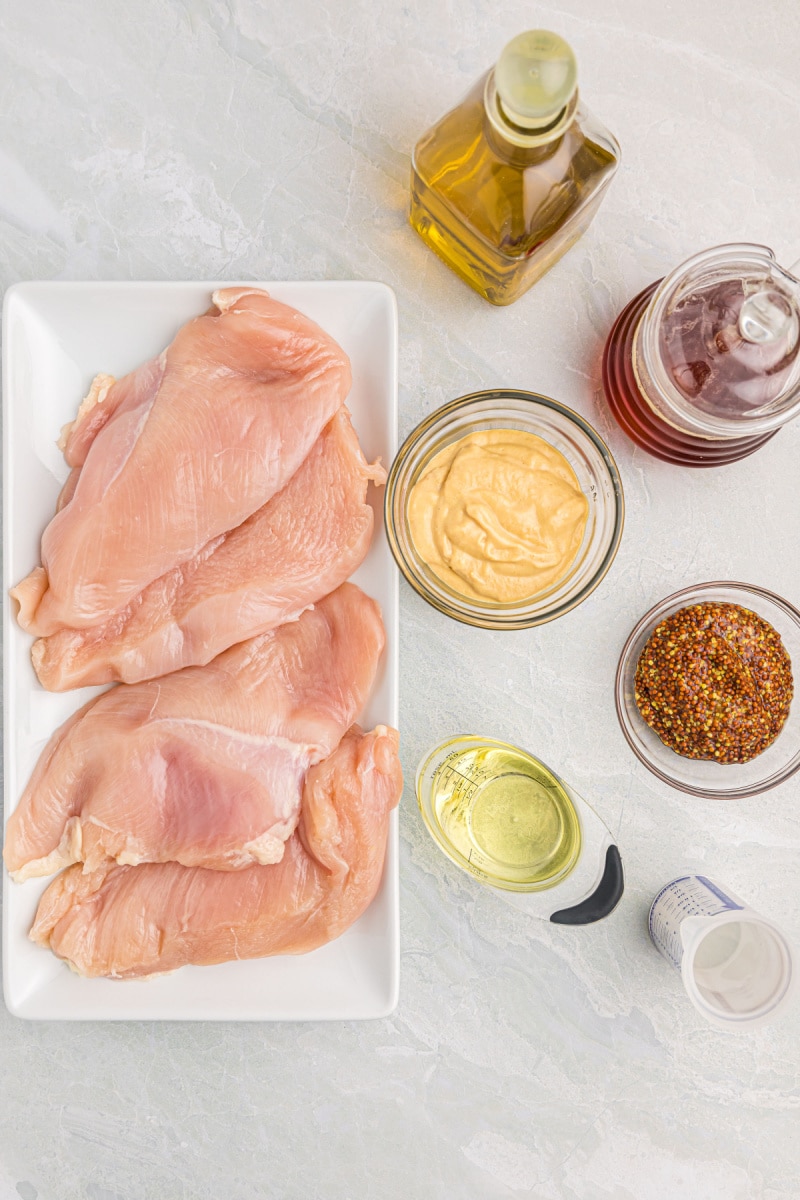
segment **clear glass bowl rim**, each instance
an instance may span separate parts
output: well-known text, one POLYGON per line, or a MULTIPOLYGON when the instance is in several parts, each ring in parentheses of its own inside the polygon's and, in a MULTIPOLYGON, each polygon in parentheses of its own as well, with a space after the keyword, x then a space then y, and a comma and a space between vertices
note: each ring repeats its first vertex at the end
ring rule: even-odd
MULTIPOLYGON (((631 725, 624 696, 624 679, 634 645, 646 629, 652 629, 669 610, 682 601, 687 604, 703 602, 703 598, 721 589, 737 589, 751 596, 764 598, 781 608, 796 624, 800 636, 800 611, 782 596, 758 585, 731 580, 718 580, 687 586, 663 598, 650 608, 635 625, 625 642, 619 658, 615 679, 615 703, 618 720, 625 739, 638 760, 658 778, 672 787, 685 793, 712 800, 743 799, 761 794, 777 786, 793 776, 800 767, 800 753, 795 754, 789 762, 758 783, 742 787, 733 787, 726 791, 714 790, 677 779, 663 770, 641 750, 631 733, 631 725)), ((797 671, 792 663, 796 689, 794 702, 799 703, 797 671)), ((720 768, 725 770, 736 769, 735 764, 720 768)), ((686 763, 693 760, 681 759, 686 763)))
POLYGON ((530 628, 550 622, 575 608, 596 589, 610 569, 620 545, 624 525, 625 507, 622 481, 614 458, 605 442, 589 422, 569 407, 543 394, 522 389, 496 388, 473 392, 453 399, 436 409, 415 426, 404 440, 389 470, 384 498, 384 518, 388 542, 393 556, 404 578, 417 594, 439 611, 452 618, 474 627, 502 630, 530 628), (549 610, 522 617, 516 609, 504 619, 502 607, 494 605, 481 608, 479 602, 473 602, 474 614, 460 607, 455 599, 447 603, 430 591, 409 567, 396 534, 392 509, 399 475, 409 456, 439 423, 469 405, 481 402, 501 402, 505 399, 524 402, 556 412, 578 429, 591 443, 602 459, 613 495, 613 528, 609 544, 597 569, 584 586, 549 610))

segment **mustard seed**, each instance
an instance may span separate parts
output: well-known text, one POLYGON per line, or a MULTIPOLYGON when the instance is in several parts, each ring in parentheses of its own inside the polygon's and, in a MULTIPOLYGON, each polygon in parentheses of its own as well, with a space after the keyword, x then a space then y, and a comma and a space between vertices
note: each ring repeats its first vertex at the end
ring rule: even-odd
POLYGON ((758 615, 732 603, 711 602, 687 606, 656 625, 638 660, 635 679, 635 701, 644 720, 667 746, 686 758, 713 759, 722 763, 744 763, 758 756, 775 740, 787 719, 793 695, 792 663, 777 631, 758 615))

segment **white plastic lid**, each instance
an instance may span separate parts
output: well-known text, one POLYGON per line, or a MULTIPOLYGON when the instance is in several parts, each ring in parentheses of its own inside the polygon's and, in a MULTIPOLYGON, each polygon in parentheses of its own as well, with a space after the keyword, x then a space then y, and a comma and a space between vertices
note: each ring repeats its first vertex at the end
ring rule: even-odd
POLYGON ((704 929, 698 929, 698 936, 687 945, 682 965, 684 985, 695 1006, 714 1024, 728 1028, 739 1026, 752 1027, 774 1017, 787 999, 791 990, 793 970, 792 952, 782 933, 775 926, 747 910, 731 912, 704 929))
POLYGON ((577 87, 577 66, 574 54, 566 41, 558 35, 544 30, 533 30, 518 35, 505 46, 495 67, 495 85, 503 113, 510 122, 525 129, 536 129, 545 127, 556 120, 572 99, 577 87))

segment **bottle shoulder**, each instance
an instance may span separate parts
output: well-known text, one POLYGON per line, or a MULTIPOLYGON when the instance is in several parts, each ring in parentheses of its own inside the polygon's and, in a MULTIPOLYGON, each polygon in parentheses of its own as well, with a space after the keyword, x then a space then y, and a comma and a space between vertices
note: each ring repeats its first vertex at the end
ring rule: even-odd
POLYGON ((618 164, 621 152, 619 143, 611 132, 581 100, 578 104, 573 121, 566 131, 551 143, 536 146, 526 150, 499 138, 487 117, 484 102, 488 72, 474 86, 461 102, 435 122, 417 142, 412 153, 414 165, 436 169, 446 165, 457 167, 466 154, 472 166, 476 154, 490 166, 508 166, 521 170, 544 163, 555 157, 563 161, 565 147, 571 155, 579 154, 585 146, 596 147, 610 159, 612 168, 618 164))
POLYGON ((467 94, 460 103, 437 120, 418 140, 412 152, 412 159, 415 169, 422 167, 427 171, 435 171, 460 157, 484 137, 485 116, 483 102, 485 75, 467 94))
POLYGON ((481 81, 457 108, 450 111, 420 139, 414 151, 413 168, 423 187, 436 194, 457 221, 463 222, 486 241, 512 255, 526 255, 532 246, 557 232, 561 225, 595 199, 617 169, 620 150, 615 137, 580 103, 574 121, 555 142, 527 150, 500 144, 487 130, 481 81))
POLYGON ((581 101, 578 106, 576 114, 576 122, 585 140, 600 147, 608 153, 614 161, 615 167, 619 165, 621 154, 621 148, 619 142, 610 130, 581 101))

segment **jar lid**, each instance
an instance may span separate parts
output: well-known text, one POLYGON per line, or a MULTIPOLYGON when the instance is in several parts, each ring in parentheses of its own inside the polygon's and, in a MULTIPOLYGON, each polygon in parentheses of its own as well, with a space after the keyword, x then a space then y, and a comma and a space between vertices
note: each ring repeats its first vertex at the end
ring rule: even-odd
POLYGON ((642 382, 656 387, 660 411, 664 404, 684 426, 704 436, 737 437, 776 429, 800 411, 800 281, 778 264, 772 251, 765 246, 743 243, 714 247, 688 259, 662 281, 646 310, 637 333, 637 364, 642 382))

